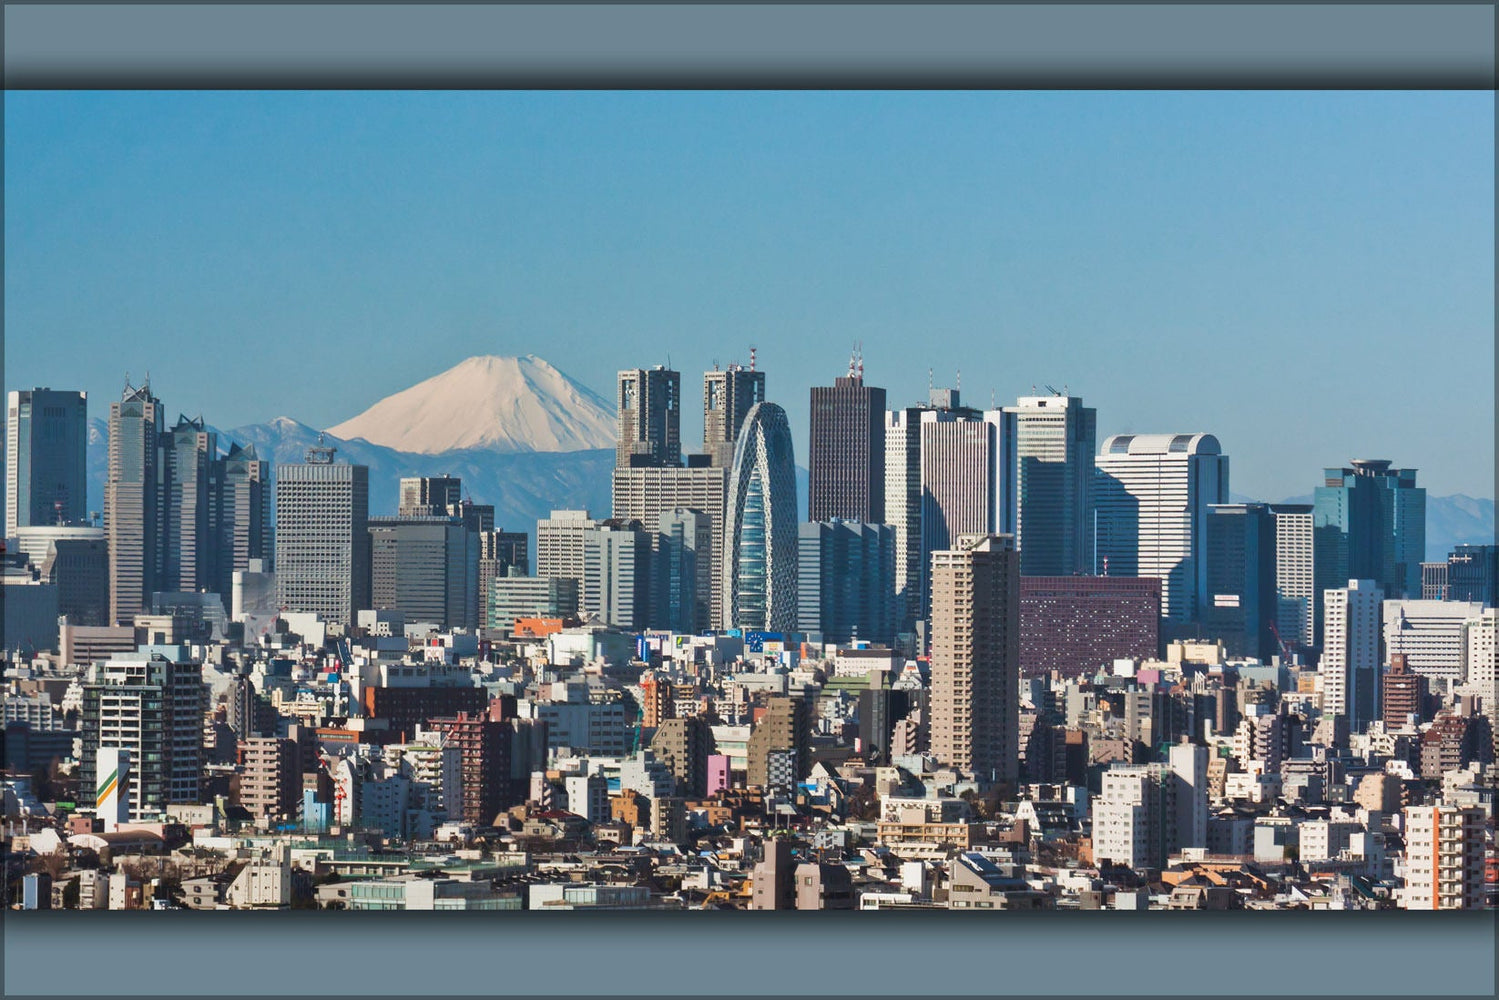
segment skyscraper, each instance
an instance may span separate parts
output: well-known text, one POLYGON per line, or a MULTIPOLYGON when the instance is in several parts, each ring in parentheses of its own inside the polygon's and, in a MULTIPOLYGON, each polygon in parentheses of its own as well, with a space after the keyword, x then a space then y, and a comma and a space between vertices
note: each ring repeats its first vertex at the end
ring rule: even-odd
POLYGON ((651 538, 638 521, 626 521, 610 519, 586 530, 583 540, 584 570, 580 595, 580 607, 584 613, 598 615, 606 624, 626 629, 637 629, 646 627, 649 601, 651 538))
POLYGON ((1275 541, 1276 607, 1274 616, 1280 640, 1294 651, 1305 652, 1313 648, 1317 641, 1317 608, 1320 603, 1315 592, 1316 587, 1313 506, 1304 504, 1275 504, 1268 506, 1275 520, 1275 541))
POLYGON ((790 430, 784 410, 774 403, 761 403, 752 408, 740 433, 730 473, 721 578, 721 600, 726 627, 790 632, 796 627, 798 537, 794 456, 790 430))
POLYGON ((529 533, 489 530, 479 532, 478 606, 481 623, 487 622, 492 600, 492 589, 495 578, 510 576, 512 570, 524 577, 530 573, 529 533))
POLYGON ((877 524, 884 522, 885 432, 885 389, 864 385, 862 358, 856 355, 851 361, 847 375, 836 379, 833 387, 813 386, 810 391, 809 492, 808 522, 818 522, 836 519, 877 524))
POLYGON ((1276 620, 1276 517, 1265 504, 1213 504, 1207 508, 1204 557, 1207 595, 1200 616, 1208 637, 1222 640, 1230 657, 1257 658, 1266 663, 1278 652, 1272 625, 1276 620))
POLYGON ((1228 460, 1213 434, 1116 435, 1106 439, 1097 458, 1097 506, 1098 572, 1104 575, 1149 576, 1162 580, 1162 614, 1169 624, 1195 622, 1207 592, 1205 553, 1208 506, 1228 503, 1228 460))
POLYGON ((889 643, 894 635, 894 590, 895 553, 893 531, 888 525, 834 519, 826 521, 802 523, 799 527, 798 630, 821 633, 824 642, 847 643, 856 638, 881 643, 889 643))
POLYGON ((214 478, 218 481, 211 516, 216 546, 215 563, 218 575, 210 588, 227 602, 231 599, 234 572, 249 572, 251 560, 260 560, 262 565, 269 565, 272 556, 270 463, 260 459, 253 447, 231 443, 228 454, 217 461, 214 478))
POLYGON ((656 540, 652 556, 653 594, 651 603, 653 626, 679 632, 697 632, 710 628, 711 595, 715 582, 712 575, 712 519, 708 514, 683 508, 674 508, 660 513, 656 540))
POLYGON ((327 620, 353 624, 357 612, 370 607, 370 538, 368 530, 369 467, 333 463, 335 449, 321 446, 309 449, 306 463, 281 465, 277 470, 276 491, 277 527, 276 579, 278 604, 287 611, 320 613, 327 620))
POLYGON ((897 631, 908 634, 925 615, 925 595, 924 584, 929 566, 922 544, 923 475, 922 452, 923 423, 936 420, 979 419, 979 411, 959 405, 957 390, 931 389, 927 403, 888 412, 885 417, 885 486, 884 519, 894 530, 896 569, 895 583, 897 631))
POLYGON ((477 627, 479 619, 476 533, 469 531, 460 517, 444 515, 369 517, 371 581, 370 608, 401 611, 408 623, 428 622, 445 629, 477 627))
POLYGON ((936 759, 982 780, 1014 782, 1019 778, 1020 579, 1019 558, 1010 535, 961 535, 952 549, 932 553, 932 619, 930 711, 930 748, 936 759))
POLYGON ((215 559, 217 544, 210 527, 211 499, 218 491, 214 466, 218 458, 216 434, 207 428, 201 416, 195 419, 180 415, 177 424, 164 434, 162 453, 165 459, 163 531, 160 538, 162 566, 158 591, 190 592, 208 588, 219 581, 215 559))
POLYGON ((583 578, 584 540, 587 531, 597 526, 599 522, 590 517, 586 510, 552 510, 549 517, 537 521, 537 548, 536 571, 538 578, 569 578, 581 582, 583 578))
POLYGON ((1093 511, 1094 455, 1096 444, 1096 409, 1085 407, 1081 398, 1058 394, 1044 397, 1022 397, 1008 410, 1016 417, 1017 489, 1016 536, 1023 574, 1052 576, 1094 572, 1093 511))
POLYGON ((452 513, 451 508, 462 504, 461 479, 449 476, 436 477, 404 477, 399 480, 398 516, 446 516, 452 513))
POLYGON ((1325 715, 1347 717, 1351 732, 1359 732, 1379 715, 1381 702, 1378 686, 1382 661, 1382 634, 1381 605, 1385 595, 1374 580, 1349 580, 1346 587, 1324 591, 1324 643, 1318 669, 1323 678, 1323 711, 1325 715))
POLYGON ((1419 598, 1421 591, 1420 565, 1425 556, 1425 489, 1416 486, 1416 469, 1392 469, 1389 460, 1354 460, 1350 467, 1324 469, 1324 483, 1315 490, 1316 567, 1320 589, 1335 588, 1348 579, 1375 580, 1390 598, 1419 598))
POLYGON ((106 480, 104 517, 110 552, 110 622, 124 621, 149 608, 152 593, 162 588, 158 584, 159 537, 163 520, 158 483, 160 474, 162 405, 150 392, 149 383, 137 388, 126 384, 121 400, 111 404, 109 423, 109 463, 106 480))
POLYGON ((1119 658, 1150 659, 1159 655, 1161 588, 1155 577, 1022 577, 1021 582, 1021 669, 1023 677, 1047 677, 1053 670, 1066 677, 1090 676, 1119 658))
POLYGON ((680 423, 680 373, 657 365, 651 369, 622 370, 618 374, 617 387, 618 421, 617 467, 671 467, 681 465, 680 423))
POLYGON ((670 468, 615 468, 612 482, 612 508, 614 518, 639 521, 644 525, 659 524, 663 513, 681 509, 701 512, 708 520, 710 543, 704 567, 708 575, 706 581, 700 578, 698 620, 707 622, 703 627, 721 627, 723 614, 720 569, 724 550, 725 500, 729 476, 729 468, 704 466, 670 468))
POLYGON ((86 502, 87 393, 39 388, 8 392, 7 421, 5 513, 5 537, 13 538, 17 527, 83 523, 87 518, 86 502))
POLYGON ((1448 555, 1445 599, 1478 602, 1488 607, 1495 607, 1499 594, 1499 545, 1489 544, 1478 545, 1460 544, 1448 555))
POLYGON ((765 372, 731 363, 725 370, 715 369, 704 374, 704 436, 703 451, 712 467, 727 468, 731 463, 737 438, 750 409, 765 399, 765 372))

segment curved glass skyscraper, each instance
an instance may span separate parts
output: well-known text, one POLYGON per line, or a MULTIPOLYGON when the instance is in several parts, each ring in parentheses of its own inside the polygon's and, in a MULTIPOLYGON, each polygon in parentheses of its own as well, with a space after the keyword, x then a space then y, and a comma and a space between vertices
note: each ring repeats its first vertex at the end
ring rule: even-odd
POLYGON ((724 537, 725 550, 720 579, 723 607, 727 627, 788 632, 797 628, 798 536, 794 458, 791 434, 784 410, 776 404, 761 402, 750 409, 737 440, 731 466, 724 537))

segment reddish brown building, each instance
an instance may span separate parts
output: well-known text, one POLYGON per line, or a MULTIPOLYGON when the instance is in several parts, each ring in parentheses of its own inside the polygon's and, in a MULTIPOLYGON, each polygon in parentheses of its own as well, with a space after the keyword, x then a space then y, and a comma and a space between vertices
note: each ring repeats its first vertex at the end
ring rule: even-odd
POLYGON ((462 817, 464 822, 479 827, 492 826, 496 816, 510 805, 510 754, 512 729, 497 699, 487 712, 459 712, 452 718, 431 718, 429 726, 442 732, 448 745, 458 745, 461 754, 462 796, 462 817))
POLYGON ((1119 658, 1146 659, 1158 656, 1162 585, 1158 579, 1140 577, 1022 576, 1020 600, 1020 665, 1022 677, 1046 676, 1053 670, 1066 677, 1091 675, 1119 658))
POLYGON ((385 720, 388 729, 400 739, 411 739, 418 725, 425 725, 428 719, 451 717, 459 713, 467 713, 477 717, 483 714, 488 706, 489 694, 479 687, 367 687, 364 692, 365 717, 385 720))

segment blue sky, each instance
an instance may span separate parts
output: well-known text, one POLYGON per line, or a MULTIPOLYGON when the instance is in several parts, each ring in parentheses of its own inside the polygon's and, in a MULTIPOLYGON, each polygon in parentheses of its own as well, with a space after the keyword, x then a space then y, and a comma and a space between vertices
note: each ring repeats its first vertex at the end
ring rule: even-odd
POLYGON ((225 428, 285 415, 326 427, 475 353, 537 354, 607 396, 618 368, 667 362, 686 374, 685 441, 700 438, 697 372, 758 350, 770 396, 789 410, 800 460, 806 449, 807 388, 843 373, 853 341, 863 341, 868 381, 888 388, 892 404, 924 397, 929 369, 977 405, 1063 384, 1098 409, 1098 433, 1212 431, 1231 457, 1234 491, 1270 499, 1311 491, 1323 466, 1371 456, 1418 468, 1431 493, 1494 496, 1494 93, 912 92, 9 93, 5 95, 5 387, 85 388, 101 417, 125 378, 148 371, 163 402, 225 428))

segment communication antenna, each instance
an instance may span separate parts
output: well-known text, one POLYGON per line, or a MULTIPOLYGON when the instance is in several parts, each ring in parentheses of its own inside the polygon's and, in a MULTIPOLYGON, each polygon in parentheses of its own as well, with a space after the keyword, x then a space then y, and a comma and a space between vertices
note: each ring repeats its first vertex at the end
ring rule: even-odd
POLYGON ((956 373, 956 380, 954 388, 960 392, 961 390, 961 370, 959 369, 956 373))
POLYGON ((757 357, 757 349, 755 345, 750 345, 750 358, 749 371, 756 371, 757 357))
POLYGON ((847 370, 847 376, 851 378, 856 377, 859 365, 858 358, 858 347, 856 341, 854 347, 851 352, 847 370))
POLYGON ((319 432, 317 444, 309 448, 306 454, 306 463, 311 464, 319 464, 326 465, 333 464, 336 447, 328 446, 323 432, 319 432))
POLYGON ((929 392, 934 388, 933 373, 933 369, 929 367, 928 374, 928 388, 929 392))

